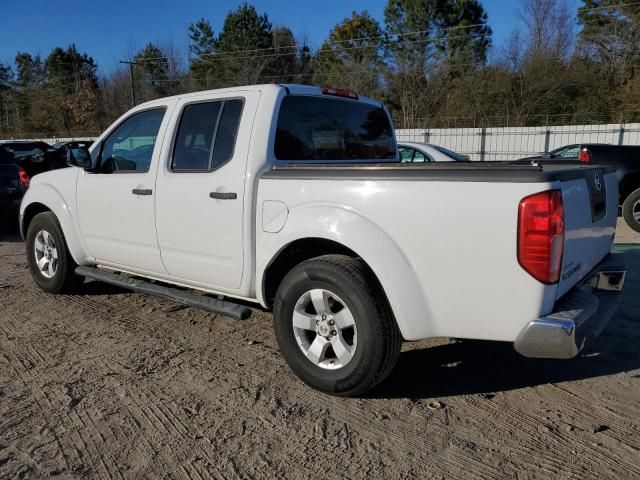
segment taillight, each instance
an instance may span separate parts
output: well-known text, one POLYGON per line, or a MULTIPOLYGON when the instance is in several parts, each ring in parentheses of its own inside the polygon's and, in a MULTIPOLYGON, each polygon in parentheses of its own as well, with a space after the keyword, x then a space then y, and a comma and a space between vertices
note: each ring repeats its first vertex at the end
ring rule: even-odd
POLYGON ((583 163, 589 163, 591 160, 591 155, 590 151, 586 148, 581 148, 579 153, 578 160, 583 163))
POLYGON ((518 228, 518 260, 520 264, 528 273, 541 282, 550 284, 558 282, 561 269, 564 244, 564 210, 561 190, 551 190, 529 196, 522 199, 519 205, 518 228))
POLYGON ((358 94, 355 92, 347 89, 343 89, 328 87, 324 87, 321 92, 326 95, 330 95, 335 96, 349 98, 356 100, 359 98, 358 94))
POLYGON ((20 168, 18 172, 19 182, 22 190, 26 190, 29 188, 30 184, 30 180, 29 176, 25 170, 21 168, 20 168))

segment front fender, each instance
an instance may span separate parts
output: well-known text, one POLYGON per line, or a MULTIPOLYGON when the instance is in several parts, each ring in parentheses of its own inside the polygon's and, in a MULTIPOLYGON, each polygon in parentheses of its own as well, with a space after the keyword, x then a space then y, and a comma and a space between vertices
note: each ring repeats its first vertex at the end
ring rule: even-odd
MULTIPOLYGON (((384 290, 404 339, 413 340, 427 337, 433 329, 429 326, 431 317, 416 272, 398 244, 382 229, 369 219, 351 209, 336 205, 303 205, 291 209, 284 227, 277 233, 268 233, 258 230, 257 285, 263 285, 265 271, 287 245, 297 240, 309 238, 321 238, 336 242, 357 253, 368 265, 377 277, 384 290)), ((258 300, 265 306, 264 292, 262 288, 257 288, 258 300)))
MULTIPOLYGON (((20 209, 20 220, 21 230, 25 212, 31 205, 38 204, 45 206, 55 214, 60 224, 70 253, 75 262, 79 264, 86 264, 89 256, 82 241, 75 216, 75 180, 77 175, 59 176, 55 185, 50 182, 38 178, 44 174, 34 177, 41 181, 34 182, 24 195, 20 209), (73 192, 73 198, 66 198, 62 190, 73 192)), ((26 238, 26 230, 22 233, 26 238)))

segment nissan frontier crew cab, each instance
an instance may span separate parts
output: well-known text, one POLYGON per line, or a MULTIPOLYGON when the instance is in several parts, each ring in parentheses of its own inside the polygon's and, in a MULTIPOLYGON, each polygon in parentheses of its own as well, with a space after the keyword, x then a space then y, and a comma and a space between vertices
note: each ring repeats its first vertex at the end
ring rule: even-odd
POLYGON ((386 108, 378 102, 344 90, 296 85, 258 85, 194 93, 156 100, 135 107, 110 126, 89 149, 69 149, 69 168, 35 176, 21 204, 20 227, 25 240, 30 270, 37 285, 50 294, 72 290, 84 276, 242 319, 250 315, 249 302, 273 311, 275 333, 281 351, 292 370, 310 386, 336 395, 359 395, 376 385, 392 371, 403 342, 439 336, 512 342, 519 353, 528 357, 571 358, 601 330, 614 311, 626 275, 610 253, 616 225, 618 193, 614 169, 592 165, 519 165, 468 162, 417 164, 399 162, 393 128, 386 108))

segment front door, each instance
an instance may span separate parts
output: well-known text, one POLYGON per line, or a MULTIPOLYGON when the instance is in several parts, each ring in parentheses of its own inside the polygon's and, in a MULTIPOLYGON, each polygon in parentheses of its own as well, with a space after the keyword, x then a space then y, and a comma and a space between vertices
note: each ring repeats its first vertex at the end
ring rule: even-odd
POLYGON ((99 151, 94 173, 84 171, 78 176, 77 189, 77 208, 79 223, 88 252, 99 262, 149 273, 166 273, 162 263, 156 235, 154 202, 157 165, 162 142, 158 137, 159 132, 163 132, 162 123, 167 121, 166 107, 161 107, 134 113, 117 126, 97 147, 99 151))
POLYGON ((244 263, 244 214, 245 178, 251 130, 259 96, 259 92, 238 92, 238 94, 217 94, 195 100, 191 99, 180 104, 179 120, 173 136, 172 146, 158 172, 156 205, 158 238, 164 264, 171 276, 188 284, 214 289, 235 290, 241 286, 244 263))

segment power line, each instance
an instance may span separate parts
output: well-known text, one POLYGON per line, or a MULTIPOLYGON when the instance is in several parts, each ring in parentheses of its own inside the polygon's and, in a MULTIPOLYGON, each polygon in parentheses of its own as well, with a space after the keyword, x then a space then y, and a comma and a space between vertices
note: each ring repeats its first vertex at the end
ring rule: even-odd
MULTIPOLYGON (((389 38, 389 35, 396 36, 406 36, 419 35, 431 32, 433 30, 419 30, 393 33, 387 33, 380 35, 354 38, 329 42, 325 42, 330 46, 353 42, 359 42, 389 38)), ((268 47, 256 49, 248 49, 205 53, 199 56, 201 57, 231 56, 235 59, 238 54, 276 50, 283 48, 308 48, 307 44, 297 44, 284 47, 268 47)), ((374 48, 398 43, 393 41, 388 41, 373 45, 363 45, 339 48, 335 49, 325 48, 321 48, 316 51, 316 54, 323 50, 332 51, 339 51, 345 49, 374 48)), ((477 24, 453 26, 440 29, 441 32, 455 30, 461 30, 487 26, 486 24, 480 23, 477 24)), ((414 42, 431 42, 440 38, 448 38, 445 33, 440 33, 438 36, 417 40, 414 42)), ((148 57, 144 58, 143 62, 158 60, 165 60, 168 58, 183 58, 162 56, 160 57, 148 57)), ((282 52, 274 55, 288 55, 297 54, 297 52, 282 52)), ((475 35, 478 37, 490 36, 489 32, 475 35)), ((268 57, 271 55, 254 55, 260 58, 268 57)), ((462 38, 465 36, 461 35, 449 38, 462 38)), ((253 58, 253 56, 239 58, 253 58)))

